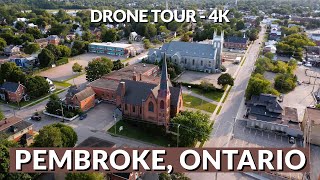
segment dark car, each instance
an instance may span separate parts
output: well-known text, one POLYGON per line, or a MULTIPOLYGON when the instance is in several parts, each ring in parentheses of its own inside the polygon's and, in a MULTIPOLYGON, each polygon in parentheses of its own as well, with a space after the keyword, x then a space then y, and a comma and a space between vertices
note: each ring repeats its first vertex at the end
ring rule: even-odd
POLYGON ((31 120, 40 121, 41 120, 41 116, 35 115, 31 117, 31 120))
POLYGON ((294 137, 290 137, 289 140, 290 145, 291 144, 295 144, 295 142, 296 142, 294 137))
POLYGON ((82 120, 86 118, 87 116, 87 114, 83 114, 79 116, 81 117, 78 119, 82 120))

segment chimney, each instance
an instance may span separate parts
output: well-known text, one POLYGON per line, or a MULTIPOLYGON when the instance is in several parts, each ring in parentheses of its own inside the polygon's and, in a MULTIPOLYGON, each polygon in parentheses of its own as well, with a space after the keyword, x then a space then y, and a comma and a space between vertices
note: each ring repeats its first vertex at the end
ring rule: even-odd
POLYGON ((121 81, 123 82, 120 82, 120 87, 121 97, 124 97, 125 93, 125 82, 121 81))

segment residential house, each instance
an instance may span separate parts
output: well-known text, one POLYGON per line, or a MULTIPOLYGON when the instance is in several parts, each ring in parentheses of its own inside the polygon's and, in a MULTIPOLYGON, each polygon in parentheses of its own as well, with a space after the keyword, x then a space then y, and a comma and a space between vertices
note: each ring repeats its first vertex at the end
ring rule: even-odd
POLYGON ((217 73, 222 71, 220 71, 222 60, 222 52, 224 41, 224 36, 222 31, 221 36, 217 36, 216 31, 213 36, 213 40, 211 44, 194 43, 188 42, 173 41, 169 43, 165 43, 160 49, 150 49, 148 53, 148 60, 151 62, 160 62, 166 56, 168 60, 176 64, 185 69, 204 72, 211 73, 217 73))
POLYGON ((38 28, 38 26, 33 23, 30 23, 26 25, 28 26, 26 27, 31 28, 38 28))
POLYGON ((304 140, 312 144, 320 146, 320 109, 313 108, 307 107, 305 111, 304 118, 302 124, 304 132, 304 140))
POLYGON ((268 45, 263 48, 263 53, 271 52, 271 53, 275 54, 277 50, 276 46, 274 45, 268 45))
POLYGON ((19 53, 20 53, 20 48, 18 46, 10 45, 6 47, 5 47, 3 51, 4 55, 9 56, 15 55, 19 53))
POLYGON ((315 42, 317 46, 320 46, 320 33, 314 33, 308 36, 315 42))
POLYGON ((48 43, 49 44, 59 45, 60 41, 60 38, 56 35, 51 35, 47 37, 48 43))
POLYGON ((49 43, 47 39, 48 38, 43 38, 39 39, 36 39, 35 42, 36 43, 41 47, 39 48, 45 48, 49 43))
POLYGON ((116 93, 116 104, 118 108, 123 112, 122 116, 126 118, 132 119, 136 119, 168 127, 171 118, 177 115, 181 111, 183 107, 182 90, 180 87, 173 87, 169 79, 167 71, 167 63, 164 59, 162 67, 160 82, 159 84, 155 84, 138 81, 130 80, 121 80, 116 93))
POLYGON ((10 82, 4 82, 0 87, 0 98, 5 101, 16 102, 20 102, 25 96, 26 91, 26 87, 20 83, 10 82))
POLYGON ((115 105, 116 99, 116 91, 119 85, 120 81, 124 79, 129 80, 141 81, 145 82, 158 84, 160 81, 159 77, 158 79, 159 68, 157 65, 149 64, 138 63, 136 64, 127 66, 117 71, 114 71, 106 75, 101 78, 94 81, 88 84, 88 86, 92 88, 95 91, 97 100, 98 99, 103 100, 110 103, 114 103, 115 105))
POLYGON ((101 39, 102 30, 100 28, 94 27, 90 27, 89 29, 91 33, 92 34, 99 39, 101 39))
POLYGON ((0 134, 4 135, 8 140, 17 142, 24 143, 21 145, 25 145, 30 146, 33 142, 33 137, 35 133, 33 130, 33 124, 15 116, 9 118, 7 118, 1 121, 0 122, 0 134))
POLYGON ((107 43, 90 43, 88 48, 89 52, 93 53, 106 54, 108 55, 119 56, 127 58, 134 56, 136 56, 137 51, 136 51, 135 47, 131 44, 117 43, 113 43, 109 42, 107 43))
POLYGON ((237 37, 235 36, 227 37, 224 42, 223 45, 225 48, 236 49, 246 50, 248 48, 249 40, 249 39, 245 37, 245 34, 244 37, 237 37))
POLYGON ((14 62, 18 67, 23 68, 29 68, 33 67, 34 63, 35 65, 36 59, 36 58, 32 56, 26 57, 16 56, 12 56, 14 57, 10 57, 10 62, 14 62))
POLYGON ((129 41, 133 42, 134 41, 141 41, 142 39, 142 37, 135 32, 131 32, 129 36, 129 41))
POLYGON ((74 108, 78 108, 82 110, 83 111, 87 111, 95 106, 95 93, 91 87, 87 87, 84 89, 83 90, 76 86, 71 86, 69 89, 64 102, 69 107, 74 108))
POLYGON ((277 96, 268 94, 260 94, 259 96, 253 95, 250 100, 246 102, 247 109, 246 113, 243 118, 244 121, 246 121, 246 126, 250 128, 257 128, 262 130, 273 131, 283 135, 288 135, 294 137, 301 138, 303 137, 303 133, 301 128, 301 124, 298 120, 297 109, 289 107, 282 107, 277 100, 277 96))

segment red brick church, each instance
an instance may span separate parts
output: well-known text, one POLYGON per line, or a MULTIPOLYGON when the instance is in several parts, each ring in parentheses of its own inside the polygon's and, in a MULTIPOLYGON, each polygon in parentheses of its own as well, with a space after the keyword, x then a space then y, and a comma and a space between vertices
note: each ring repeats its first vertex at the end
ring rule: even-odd
POLYGON ((151 122, 159 125, 163 125, 167 126, 170 120, 170 118, 176 116, 180 112, 183 107, 182 91, 181 87, 173 87, 168 76, 166 59, 163 62, 161 73, 160 84, 154 84, 140 81, 130 80, 121 80, 119 85, 116 91, 116 103, 117 107, 121 110, 124 118, 126 117, 133 118, 139 120, 151 122))

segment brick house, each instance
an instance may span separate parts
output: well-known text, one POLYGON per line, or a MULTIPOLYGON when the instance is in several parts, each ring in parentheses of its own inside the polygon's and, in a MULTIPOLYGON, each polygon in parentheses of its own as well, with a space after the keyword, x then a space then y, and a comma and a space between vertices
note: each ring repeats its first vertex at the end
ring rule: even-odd
POLYGON ((244 50, 248 48, 249 40, 245 36, 243 37, 237 37, 234 36, 226 38, 223 45, 225 48, 238 49, 244 50))
POLYGON ((48 43, 49 44, 59 45, 60 41, 60 38, 56 35, 51 35, 47 37, 48 43))
POLYGON ((65 102, 67 106, 75 108, 79 108, 83 111, 86 111, 94 107, 95 103, 95 93, 91 87, 86 87, 86 88, 82 90, 75 86, 71 86, 73 87, 70 87, 66 96, 65 102))
POLYGON ((23 119, 22 119, 15 116, 0 121, 0 134, 4 134, 8 140, 18 142, 23 138, 24 138, 26 144, 22 144, 28 146, 32 144, 33 142, 33 137, 35 133, 33 130, 33 124, 29 123, 31 122, 23 121, 23 119))
POLYGON ((26 90, 26 87, 20 83, 10 82, 4 82, 0 87, 0 98, 5 101, 16 102, 20 102, 23 98, 25 94, 26 90))
POLYGON ((122 80, 119 85, 117 90, 116 105, 121 111, 124 117, 132 118, 150 122, 159 125, 163 125, 168 126, 171 117, 175 116, 180 112, 183 107, 182 90, 180 87, 173 87, 169 79, 167 71, 167 64, 165 59, 163 62, 161 76, 159 84, 154 84, 145 82, 130 80, 122 80))

